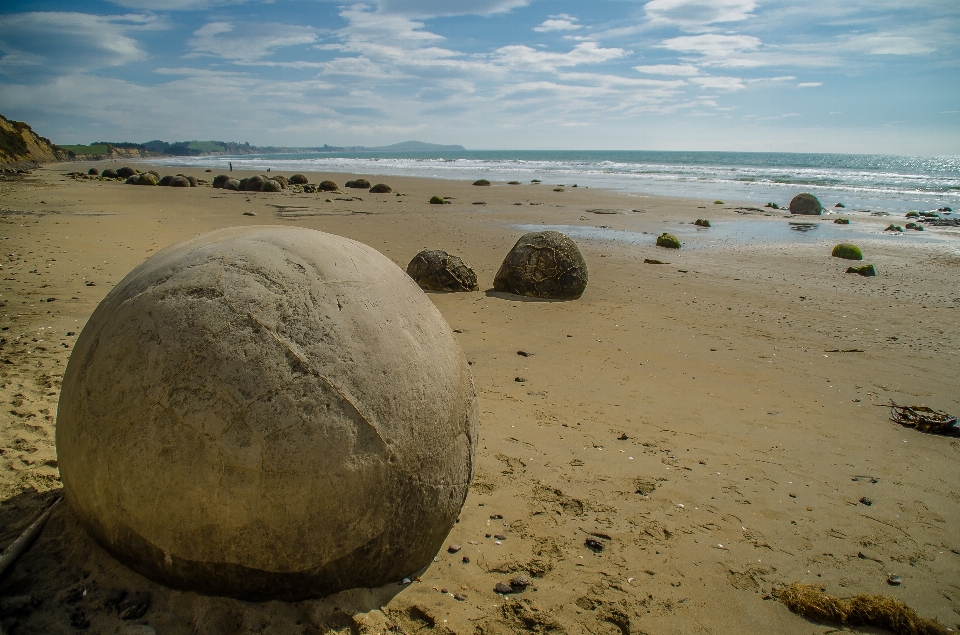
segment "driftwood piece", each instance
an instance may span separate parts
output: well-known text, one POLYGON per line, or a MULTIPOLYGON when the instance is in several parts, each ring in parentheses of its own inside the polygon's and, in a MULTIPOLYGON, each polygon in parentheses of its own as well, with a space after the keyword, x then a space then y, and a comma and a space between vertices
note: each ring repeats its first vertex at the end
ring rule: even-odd
POLYGON ((37 537, 52 513, 63 499, 59 498, 52 504, 0 555, 0 576, 2 576, 5 572, 32 543, 37 537))

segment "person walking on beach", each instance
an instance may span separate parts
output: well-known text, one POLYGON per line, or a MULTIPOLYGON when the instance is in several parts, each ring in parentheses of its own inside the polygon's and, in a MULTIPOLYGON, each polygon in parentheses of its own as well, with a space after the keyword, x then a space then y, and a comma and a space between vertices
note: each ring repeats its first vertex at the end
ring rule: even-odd
POLYGON ((232 162, 233 161, 229 162, 229 168, 232 173, 233 169, 232 162))

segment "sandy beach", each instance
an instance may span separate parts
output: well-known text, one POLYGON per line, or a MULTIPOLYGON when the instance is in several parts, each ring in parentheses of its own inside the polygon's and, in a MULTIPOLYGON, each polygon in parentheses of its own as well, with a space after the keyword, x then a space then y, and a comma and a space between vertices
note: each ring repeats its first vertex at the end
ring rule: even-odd
MULTIPOLYGON (((739 203, 634 195, 549 183, 479 187, 463 182, 365 175, 393 187, 391 195, 344 189, 344 194, 253 193, 197 188, 140 187, 64 175, 107 163, 52 164, 26 175, 0 180, 0 400, 0 547, 7 547, 59 492, 55 430, 60 381, 77 336, 99 301, 137 264, 166 246, 220 227, 290 224, 337 234, 371 245, 404 269, 419 249, 442 249, 459 256, 478 273, 479 292, 428 294, 457 334, 474 374, 481 410, 476 475, 458 523, 446 542, 463 548, 438 553, 432 565, 409 583, 349 591, 329 598, 295 603, 253 603, 169 590, 127 570, 88 538, 63 506, 56 510, 39 539, 0 581, 0 623, 5 633, 151 633, 579 633, 827 633, 836 629, 797 617, 772 597, 777 587, 794 582, 820 584, 831 594, 888 593, 951 629, 960 629, 960 439, 919 433, 892 423, 884 404, 924 405, 960 415, 960 231, 931 227, 890 240, 880 230, 903 217, 855 216, 848 227, 832 226, 833 214, 817 220, 837 235, 810 241, 788 228, 786 214, 739 203), (493 276, 520 235, 539 226, 564 230, 576 241, 589 267, 589 285, 579 301, 541 301, 493 292, 493 276), (115 589, 151 593, 149 609, 140 619, 122 620, 105 601, 115 589), (837 242, 856 242, 879 273, 875 278, 844 273, 850 262, 829 256, 837 242), (503 596, 493 587, 523 573, 533 582, 523 592, 503 596), (667 230, 685 242, 679 251, 655 247, 655 237, 667 230), (714 227, 695 231, 697 218, 708 218, 714 227), (452 204, 428 205, 432 195, 445 196, 452 204), (771 239, 745 241, 739 229, 771 239)), ((309 173, 310 182, 347 180, 361 175, 309 173)), ((210 181, 215 173, 158 166, 160 174, 183 172, 210 181)))

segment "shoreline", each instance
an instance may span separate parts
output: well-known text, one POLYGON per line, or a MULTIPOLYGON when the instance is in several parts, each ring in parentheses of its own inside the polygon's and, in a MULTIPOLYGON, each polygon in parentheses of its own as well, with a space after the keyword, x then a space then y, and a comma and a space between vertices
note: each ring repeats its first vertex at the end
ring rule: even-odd
MULTIPOLYGON (((960 442, 902 428, 887 420, 886 402, 929 406, 960 415, 960 398, 951 379, 960 376, 960 299, 955 291, 960 269, 957 247, 879 238, 865 247, 865 262, 877 265, 875 279, 843 273, 850 262, 831 258, 824 244, 793 240, 665 250, 652 245, 658 234, 705 217, 717 223, 784 220, 779 215, 739 214, 734 201, 714 206, 702 200, 633 195, 590 187, 553 192, 553 185, 477 187, 465 181, 322 172, 308 173, 311 182, 361 177, 394 186, 389 196, 344 189, 345 195, 231 192, 206 188, 150 188, 61 177, 80 162, 47 166, 21 179, 0 181, 3 254, 1 398, 8 406, 0 417, 0 546, 4 547, 58 486, 53 442, 59 379, 84 321, 111 287, 143 259, 170 244, 213 229, 234 225, 289 224, 343 235, 372 246, 404 269, 420 248, 439 248, 461 257, 478 273, 480 292, 428 295, 454 329, 474 373, 481 413, 476 475, 460 519, 446 542, 465 546, 455 557, 443 550, 418 581, 303 603, 249 603, 167 590, 123 568, 81 533, 64 509, 55 512, 41 538, 0 583, 0 596, 29 592, 44 600, 19 625, 26 632, 71 632, 62 590, 84 570, 93 577, 88 613, 104 633, 119 630, 116 614, 93 607, 98 592, 113 587, 151 591, 154 602, 143 620, 159 633, 246 632, 225 615, 288 633, 321 628, 376 632, 395 624, 412 633, 433 624, 460 633, 516 631, 525 624, 577 633, 590 631, 810 633, 811 624, 768 598, 779 585, 803 580, 842 597, 864 592, 894 595, 953 629, 960 623, 960 595, 940 593, 960 584, 960 507, 954 477, 960 442), (492 279, 503 257, 524 231, 515 226, 558 225, 638 233, 650 243, 576 238, 591 276, 583 299, 544 303, 492 292, 492 279), (504 598, 492 589, 519 572, 532 576, 535 589, 504 598), (589 534, 605 536, 602 554, 583 547, 589 534), (495 529, 509 536, 499 546, 484 536, 495 529), (432 195, 451 197, 451 205, 428 205, 432 195), (904 578, 897 588, 885 583, 891 572, 904 578), (590 209, 645 210, 608 215, 590 209)), ((156 166, 161 174, 178 171, 210 180, 217 172, 156 166)), ((874 230, 895 217, 863 217, 852 222, 874 230)), ((690 234, 691 243, 707 239, 710 229, 690 234)))

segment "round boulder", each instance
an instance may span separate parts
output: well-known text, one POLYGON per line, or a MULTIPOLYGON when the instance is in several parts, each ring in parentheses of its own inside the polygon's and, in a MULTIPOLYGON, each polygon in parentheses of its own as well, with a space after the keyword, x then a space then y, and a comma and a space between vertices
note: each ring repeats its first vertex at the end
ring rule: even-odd
POLYGON ((451 255, 442 250, 422 250, 408 263, 407 273, 423 290, 456 292, 461 291, 478 291, 477 277, 474 271, 457 256, 451 255))
POLYGON ((264 183, 268 180, 267 177, 260 175, 256 175, 246 179, 244 187, 246 191, 250 191, 257 192, 261 191, 264 183))
POLYGON ((361 189, 367 189, 371 187, 370 183, 367 179, 359 178, 361 179, 351 180, 346 182, 345 187, 361 189))
POLYGON ((429 201, 430 204, 437 204, 441 205, 445 204, 445 201, 441 196, 433 195, 429 201))
POLYGON ((116 170, 117 176, 121 178, 127 178, 137 173, 133 168, 127 167, 122 167, 116 170))
POLYGON ((318 191, 323 191, 334 192, 339 190, 338 185, 334 182, 330 180, 324 180, 319 183, 317 187, 318 191))
POLYGON ((671 234, 665 232, 656 239, 656 246, 672 249, 681 249, 681 243, 677 237, 671 234))
POLYGON ((494 279, 494 290, 519 295, 549 299, 575 299, 581 297, 586 287, 588 278, 586 264, 575 243, 564 234, 553 231, 530 232, 521 237, 505 258, 494 279))
POLYGON ((269 178, 281 184, 282 189, 286 189, 288 182, 287 178, 282 175, 273 175, 269 178))
POLYGON ((378 183, 370 188, 369 191, 371 193, 392 193, 392 189, 389 185, 382 183, 378 183))
POLYGON ((159 179, 151 172, 147 172, 138 175, 136 183, 138 185, 145 185, 154 186, 158 185, 159 179))
POLYGON ((120 178, 116 170, 109 168, 103 170, 101 176, 105 178, 120 178))
POLYGON ((159 180, 157 184, 160 186, 169 186, 171 181, 174 177, 170 175, 165 175, 159 180))
POLYGON ((833 248, 831 256, 851 260, 863 260, 863 254, 860 248, 851 244, 838 244, 833 248))
POLYGON ((190 182, 186 177, 179 175, 172 177, 169 183, 169 186, 174 187, 190 187, 190 182))
POLYGON ((477 438, 478 404, 468 364, 451 330, 435 306, 403 271, 374 249, 348 239, 301 227, 225 228, 164 249, 135 268, 101 302, 79 336, 64 376, 57 421, 56 443, 65 499, 86 530, 117 559, 149 578, 172 587, 253 600, 298 600, 397 581, 430 564, 459 516, 472 476, 477 438))
POLYGON ((490 180, 484 179, 480 179, 472 183, 475 186, 490 186, 491 184, 490 180))
POLYGON ((225 174, 219 174, 215 176, 212 182, 212 187, 220 189, 224 187, 224 183, 232 178, 225 174))
POLYGON ((808 193, 802 193, 797 195, 790 201, 789 210, 791 214, 808 215, 820 215, 822 212, 822 205, 817 197, 808 193))
POLYGON ((281 184, 277 181, 273 179, 267 179, 262 185, 260 191, 265 192, 279 192, 283 189, 281 184))
POLYGON ((96 176, 100 176, 100 172, 98 168, 93 167, 88 170, 87 174, 89 175, 96 176))
POLYGON ((129 176, 125 178, 124 183, 127 184, 134 184, 134 185, 138 184, 139 179, 139 175, 135 173, 135 174, 129 176))
POLYGON ((304 175, 299 173, 291 176, 288 183, 299 185, 303 185, 309 183, 308 178, 304 175))
POLYGON ((223 189, 235 191, 239 191, 241 189, 240 185, 240 181, 236 179, 229 179, 223 183, 223 189))

